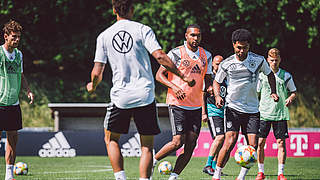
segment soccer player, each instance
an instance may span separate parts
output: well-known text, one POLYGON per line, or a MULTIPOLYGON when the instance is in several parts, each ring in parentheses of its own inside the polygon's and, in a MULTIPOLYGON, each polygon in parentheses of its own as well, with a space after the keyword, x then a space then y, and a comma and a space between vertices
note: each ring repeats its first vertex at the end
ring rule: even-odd
POLYGON ((175 48, 170 51, 168 55, 175 63, 179 70, 187 76, 193 77, 196 81, 196 85, 192 87, 189 86, 179 78, 166 70, 161 65, 156 75, 157 80, 168 88, 166 103, 169 105, 169 118, 171 122, 173 136, 172 141, 163 146, 155 155, 154 166, 155 167, 158 161, 164 158, 171 153, 179 149, 184 144, 183 152, 177 158, 174 169, 169 178, 169 180, 177 179, 178 176, 183 170, 188 163, 191 157, 197 141, 201 126, 201 115, 202 111, 201 109, 202 99, 203 81, 209 79, 212 73, 212 60, 211 53, 199 46, 201 39, 201 31, 200 26, 194 24, 187 27, 185 35, 186 40, 183 45, 175 48))
MULTIPOLYGON (((224 107, 218 109, 215 105, 215 97, 211 94, 212 90, 212 86, 208 86, 210 87, 204 91, 203 97, 204 101, 202 105, 202 119, 204 122, 208 122, 208 124, 211 136, 214 140, 211 145, 206 165, 203 169, 203 172, 213 176, 214 170, 216 167, 216 159, 224 141, 224 135, 225 131, 224 124, 224 107)), ((223 56, 217 55, 213 58, 212 67, 213 72, 211 80, 209 84, 212 84, 219 67, 219 65, 223 60, 223 56)), ((221 85, 220 92, 220 96, 224 99, 226 95, 227 85, 226 78, 221 85)))
POLYGON ((273 102, 269 95, 271 90, 267 84, 267 77, 261 73, 259 76, 258 88, 257 89, 261 94, 260 104, 259 108, 261 119, 260 124, 260 128, 258 146, 257 152, 258 156, 258 167, 259 171, 256 180, 261 180, 265 179, 264 172, 264 148, 266 141, 268 135, 272 125, 274 136, 275 136, 278 148, 278 180, 287 180, 284 176, 284 166, 286 158, 286 148, 285 139, 289 137, 288 134, 288 129, 287 122, 290 118, 289 117, 289 110, 288 108, 296 97, 296 90, 297 90, 292 77, 290 73, 280 68, 279 67, 281 61, 280 52, 277 48, 273 48, 269 50, 267 60, 276 78, 277 93, 279 96, 279 102, 277 103, 273 102), (288 97, 288 92, 290 94, 288 97))
MULTIPOLYGON (((215 172, 212 180, 216 180, 220 179, 222 169, 227 162, 231 152, 238 138, 240 127, 243 134, 247 136, 248 144, 254 147, 257 147, 256 136, 258 133, 260 120, 258 107, 259 103, 257 95, 257 88, 258 76, 260 71, 267 75, 269 87, 271 88, 270 95, 274 101, 278 101, 278 96, 276 93, 276 86, 274 74, 273 74, 264 57, 249 51, 251 40, 251 33, 245 29, 237 29, 232 34, 232 42, 235 54, 229 57, 221 63, 213 84, 216 103, 217 108, 223 107, 224 102, 220 94, 220 85, 226 77, 228 82, 227 90, 227 94, 225 102, 225 116, 226 126, 225 141, 219 153, 215 172)), ((243 180, 249 169, 242 167, 239 175, 236 179, 243 180)))
POLYGON ((111 88, 110 95, 112 105, 107 110, 104 123, 105 133, 105 141, 109 158, 114 172, 115 179, 120 180, 125 180, 126 176, 124 170, 123 159, 118 142, 121 135, 128 133, 129 126, 131 117, 133 117, 139 133, 141 142, 140 174, 140 180, 146 180, 150 178, 153 158, 153 153, 154 135, 160 133, 157 116, 155 97, 154 77, 153 76, 148 51, 163 66, 175 74, 190 86, 194 85, 195 81, 181 73, 175 66, 170 59, 162 50, 151 28, 140 23, 130 20, 133 15, 133 7, 132 0, 112 0, 113 10, 117 17, 117 21, 98 36, 94 61, 95 63, 91 73, 91 82, 87 84, 87 89, 89 93, 93 92, 101 81, 106 62, 108 62, 112 70, 113 87, 111 88))
POLYGON ((19 96, 21 84, 27 91, 27 95, 30 100, 30 104, 34 103, 33 102, 34 96, 30 90, 26 79, 23 73, 23 69, 22 52, 17 49, 21 37, 22 27, 19 23, 13 20, 11 20, 5 24, 3 29, 5 42, 0 48, 0 118, 1 116, 0 125, 0 140, 1 138, 2 131, 6 131, 7 140, 5 156, 6 166, 6 171, 5 180, 13 180, 13 167, 15 162, 16 156, 16 147, 18 139, 18 135, 17 130, 22 129, 22 120, 21 111, 19 103, 19 96))

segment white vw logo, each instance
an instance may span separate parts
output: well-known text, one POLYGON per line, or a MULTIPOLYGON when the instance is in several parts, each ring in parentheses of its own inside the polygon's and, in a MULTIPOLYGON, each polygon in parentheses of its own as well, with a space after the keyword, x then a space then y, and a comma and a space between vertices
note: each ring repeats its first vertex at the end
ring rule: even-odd
POLYGON ((133 39, 131 35, 128 32, 124 31, 119 31, 118 33, 114 35, 112 42, 113 47, 117 52, 122 53, 124 54, 128 52, 132 49, 133 43, 133 39))

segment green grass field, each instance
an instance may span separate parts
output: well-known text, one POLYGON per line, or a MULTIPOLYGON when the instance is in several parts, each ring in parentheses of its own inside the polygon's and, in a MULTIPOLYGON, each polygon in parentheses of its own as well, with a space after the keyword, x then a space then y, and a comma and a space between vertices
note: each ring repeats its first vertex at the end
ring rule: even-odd
MULTIPOLYGON (((16 162, 20 161, 28 163, 29 169, 29 173, 25 176, 16 176, 16 180, 101 180, 114 179, 113 173, 107 157, 101 156, 80 156, 73 158, 45 158, 26 156, 18 156, 16 162)), ((285 169, 285 174, 288 179, 307 180, 320 180, 320 158, 288 158, 285 169)), ((202 173, 202 169, 206 161, 206 158, 192 158, 189 164, 181 174, 179 179, 184 180, 211 180, 211 176, 202 173)), ((125 158, 125 168, 128 180, 139 179, 139 158, 125 158)), ((272 180, 277 178, 277 158, 266 158, 265 169, 266 179, 272 180)), ((234 180, 238 174, 240 169, 238 165, 236 165, 234 159, 231 157, 223 172, 229 175, 227 176, 223 176, 222 179, 229 180, 234 180)), ((4 157, 0 157, 0 179, 4 179, 5 169, 4 157)), ((254 180, 257 172, 257 166, 254 166, 249 172, 246 179, 249 180, 254 180)), ((164 175, 160 175, 157 170, 152 178, 155 180, 166 180, 170 176, 164 175)), ((169 161, 174 164, 176 157, 170 156, 163 160, 169 161)))

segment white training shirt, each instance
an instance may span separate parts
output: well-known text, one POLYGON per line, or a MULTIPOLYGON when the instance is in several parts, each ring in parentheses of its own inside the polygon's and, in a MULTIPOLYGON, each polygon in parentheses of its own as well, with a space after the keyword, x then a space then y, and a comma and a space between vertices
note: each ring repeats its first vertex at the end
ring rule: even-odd
POLYGON ((106 64, 108 61, 112 71, 113 75, 112 79, 113 85, 110 92, 110 96, 111 100, 117 107, 125 109, 144 106, 150 104, 154 101, 155 97, 154 89, 155 89, 153 76, 148 52, 152 53, 156 50, 162 49, 158 42, 154 33, 151 28, 140 23, 128 20, 119 20, 100 34, 97 39, 96 52, 94 62, 98 62, 106 64))
MULTIPOLYGON (((295 84, 293 80, 293 78, 291 74, 289 72, 285 71, 284 78, 285 83, 286 81, 286 88, 290 91, 288 92, 293 92, 297 91, 295 84)), ((261 92, 261 88, 262 88, 261 84, 261 80, 260 77, 257 85, 257 92, 261 92)), ((280 67, 278 71, 275 75, 279 77, 280 71, 281 68, 280 67)))
POLYGON ((218 83, 222 83, 225 77, 227 78, 228 84, 227 88, 226 105, 227 106, 241 112, 248 113, 255 113, 259 112, 258 105, 259 107, 259 102, 257 94, 257 87, 259 72, 263 72, 266 76, 271 72, 270 68, 264 57, 248 51, 248 57, 242 62, 236 59, 235 54, 229 57, 225 60, 221 62, 217 73, 215 79, 218 83))
MULTIPOLYGON (((1 47, 3 50, 7 58, 11 61, 13 61, 15 59, 16 55, 14 49, 12 53, 11 53, 8 51, 6 49, 3 44, 1 47)), ((20 54, 21 60, 21 73, 23 73, 23 58, 22 53, 19 49, 18 52, 20 54)), ((12 105, 19 105, 19 98, 18 101, 12 105)))
MULTIPOLYGON (((177 67, 179 67, 181 62, 181 55, 179 47, 177 47, 169 51, 168 55, 173 62, 176 66, 177 67)), ((204 49, 204 51, 206 55, 208 66, 207 64, 207 69, 206 74, 212 74, 212 56, 210 52, 204 49)), ((190 58, 195 59, 199 59, 200 54, 199 53, 199 49, 195 52, 191 51, 187 46, 186 41, 184 41, 184 45, 187 53, 190 58)), ((192 110, 199 109, 202 107, 195 107, 180 106, 178 107, 188 110, 192 110)))

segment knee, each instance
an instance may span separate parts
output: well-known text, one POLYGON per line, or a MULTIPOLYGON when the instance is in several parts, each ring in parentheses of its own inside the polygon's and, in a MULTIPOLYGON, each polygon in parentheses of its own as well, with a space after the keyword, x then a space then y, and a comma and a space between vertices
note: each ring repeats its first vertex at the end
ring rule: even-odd
POLYGON ((172 146, 174 146, 174 149, 180 149, 178 148, 182 147, 183 144, 181 139, 173 139, 171 142, 172 146))
POLYGON ((216 139, 219 144, 222 144, 224 141, 225 137, 222 135, 218 136, 217 135, 216 139))
POLYGON ((283 140, 277 140, 278 149, 283 148, 285 148, 285 141, 283 140))

